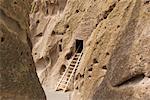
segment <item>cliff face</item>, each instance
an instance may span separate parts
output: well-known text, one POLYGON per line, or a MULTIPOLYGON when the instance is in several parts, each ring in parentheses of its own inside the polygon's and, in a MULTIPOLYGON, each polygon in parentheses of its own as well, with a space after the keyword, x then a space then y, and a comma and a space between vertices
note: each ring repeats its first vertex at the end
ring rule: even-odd
POLYGON ((79 99, 81 98, 84 100, 92 99, 93 100, 150 100, 150 94, 149 96, 150 90, 150 80, 149 76, 150 70, 150 31, 149 27, 150 17, 149 7, 150 7, 149 1, 135 0, 119 0, 121 1, 108 2, 110 1, 105 2, 105 1, 100 2, 102 6, 101 7, 105 6, 109 7, 104 11, 107 16, 104 20, 102 20, 93 32, 90 38, 89 46, 87 46, 84 52, 84 56, 82 59, 80 66, 81 69, 79 69, 77 75, 80 74, 79 76, 84 76, 84 78, 80 77, 75 88, 80 90, 75 90, 73 98, 79 94, 79 99))
POLYGON ((75 45, 77 40, 83 40, 83 55, 77 71, 75 75, 73 88, 72 100, 139 100, 149 100, 150 98, 149 92, 150 92, 150 51, 150 23, 150 0, 69 0, 65 1, 59 0, 44 0, 42 1, 35 1, 33 4, 33 12, 30 16, 31 20, 31 24, 30 28, 32 32, 31 35, 33 47, 32 54, 37 67, 37 71, 39 75, 40 79, 42 83, 45 87, 52 87, 54 88, 60 76, 65 69, 66 68, 62 66, 67 66, 69 60, 72 56, 76 49, 75 45))
POLYGON ((35 70, 35 66, 31 55, 31 48, 29 47, 29 43, 31 47, 31 43, 30 40, 27 36, 27 34, 29 34, 29 16, 30 7, 32 0, 0 0, 0 77, 1 75, 0 82, 0 96, 1 100, 46 100, 45 95, 38 78, 35 70))

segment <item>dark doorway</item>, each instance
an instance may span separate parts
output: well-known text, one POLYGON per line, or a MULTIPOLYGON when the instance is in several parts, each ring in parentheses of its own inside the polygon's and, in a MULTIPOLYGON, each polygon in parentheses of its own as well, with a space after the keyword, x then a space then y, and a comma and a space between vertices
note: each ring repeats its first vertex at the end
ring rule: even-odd
POLYGON ((63 45, 59 44, 59 51, 62 52, 62 46, 63 45))
POLYGON ((76 40, 76 49, 77 53, 81 53, 83 49, 83 40, 76 40))

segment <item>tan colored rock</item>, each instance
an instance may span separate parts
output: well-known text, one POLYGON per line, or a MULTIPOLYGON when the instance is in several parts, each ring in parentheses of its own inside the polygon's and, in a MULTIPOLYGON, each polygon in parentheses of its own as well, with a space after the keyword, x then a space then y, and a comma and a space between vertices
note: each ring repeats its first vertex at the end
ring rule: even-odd
POLYGON ((3 100, 45 100, 46 98, 36 73, 35 67, 31 54, 31 49, 29 46, 31 43, 29 38, 27 35, 29 32, 29 17, 30 5, 32 1, 33 0, 25 0, 27 1, 21 0, 0 0, 0 51, 0 99, 3 100))
POLYGON ((150 61, 150 43, 149 39, 150 29, 149 31, 150 23, 150 18, 149 9, 150 7, 149 0, 67 0, 62 3, 58 0, 54 0, 52 1, 48 1, 54 4, 54 6, 42 6, 47 1, 40 2, 39 10, 31 14, 31 28, 32 32, 31 36, 33 45, 33 49, 32 52, 34 60, 36 64, 40 79, 44 87, 48 88, 50 87, 54 88, 57 84, 57 82, 61 75, 62 71, 62 66, 67 66, 69 61, 72 56, 76 50, 75 44, 77 39, 79 40, 83 40, 84 49, 83 50, 83 55, 79 66, 74 78, 72 100, 139 100, 149 100, 149 89, 150 61), (45 9, 48 9, 49 14, 44 14, 48 11, 45 9), (55 4, 55 3, 58 3, 57 8, 55 4), (64 10, 60 10, 61 6, 64 10), (56 13, 52 13, 52 9, 56 13), (41 23, 35 23, 39 21, 41 23))

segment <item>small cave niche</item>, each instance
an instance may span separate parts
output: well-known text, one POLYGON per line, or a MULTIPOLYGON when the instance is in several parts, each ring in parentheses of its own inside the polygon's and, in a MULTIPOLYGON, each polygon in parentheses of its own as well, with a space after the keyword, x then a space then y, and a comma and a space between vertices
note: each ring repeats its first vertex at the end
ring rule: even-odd
POLYGON ((107 70, 107 66, 105 65, 101 67, 103 68, 101 69, 103 69, 107 70))
POLYGON ((98 25, 99 24, 94 25, 97 27, 98 25))
POLYGON ((79 10, 76 10, 76 13, 79 13, 79 10))
POLYGON ((81 74, 79 72, 75 78, 75 80, 78 80, 80 78, 81 74))
POLYGON ((37 19, 36 24, 39 24, 41 22, 38 20, 37 19))
POLYGON ((68 52, 70 53, 67 53, 65 57, 67 60, 71 59, 72 55, 73 57, 73 52, 68 52))
POLYGON ((62 46, 63 45, 59 44, 59 52, 62 52, 62 46))
POLYGON ((22 55, 23 55, 23 51, 19 54, 22 55))
POLYGON ((80 73, 80 78, 84 78, 84 74, 81 75, 80 73))
POLYGON ((51 34, 51 35, 55 35, 56 34, 54 30, 53 30, 51 34))
POLYGON ((93 76, 89 75, 88 74, 88 78, 91 78, 93 76))
POLYGON ((107 57, 109 54, 110 56, 109 52, 106 52, 107 57))
POLYGON ((36 35, 36 37, 40 37, 44 35, 43 34, 41 31, 40 33, 36 35))
POLYGON ((61 38, 60 40, 61 44, 63 40, 61 38))
POLYGON ((96 42, 96 44, 99 44, 99 42, 96 42))
POLYGON ((144 0, 144 4, 149 4, 150 2, 150 0, 144 0))
POLYGON ((37 55, 37 53, 34 53, 34 55, 37 55))
POLYGON ((78 90, 79 89, 78 86, 74 89, 78 90))
POLYGON ((66 23, 65 28, 69 28, 69 25, 67 24, 66 23))
POLYGON ((97 59, 95 57, 93 60, 94 65, 96 63, 98 63, 97 59))
POLYGON ((94 68, 89 68, 88 71, 92 71, 93 69, 94 68))
POLYGON ((50 14, 49 13, 48 9, 46 9, 46 15, 50 14))
POLYGON ((4 42, 5 38, 3 37, 1 37, 1 42, 4 42))
POLYGON ((117 25, 117 28, 121 27, 119 26, 121 25, 117 25))
POLYGON ((16 0, 15 2, 14 0, 14 4, 17 4, 16 0))
POLYGON ((61 67, 59 73, 60 71, 60 75, 64 75, 62 74, 64 73, 66 69, 66 65, 63 64, 61 67))

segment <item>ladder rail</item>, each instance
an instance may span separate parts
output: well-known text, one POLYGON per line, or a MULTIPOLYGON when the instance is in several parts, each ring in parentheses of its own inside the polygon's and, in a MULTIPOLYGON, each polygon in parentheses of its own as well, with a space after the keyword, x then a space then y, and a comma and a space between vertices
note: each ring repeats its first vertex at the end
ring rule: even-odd
POLYGON ((71 64, 71 63, 75 56, 78 51, 78 50, 80 46, 79 46, 75 52, 75 53, 71 59, 64 73, 58 83, 55 90, 57 90, 59 86, 67 72, 71 64))
POLYGON ((59 86, 67 72, 72 61, 75 55, 74 55, 68 65, 64 73, 58 83, 55 90, 57 90, 59 86))
POLYGON ((65 92, 67 88, 72 77, 73 76, 76 69, 79 61, 80 61, 83 51, 82 51, 79 57, 73 70, 69 78, 69 80, 68 80, 66 85, 64 91, 65 92))

